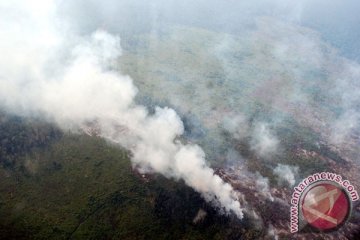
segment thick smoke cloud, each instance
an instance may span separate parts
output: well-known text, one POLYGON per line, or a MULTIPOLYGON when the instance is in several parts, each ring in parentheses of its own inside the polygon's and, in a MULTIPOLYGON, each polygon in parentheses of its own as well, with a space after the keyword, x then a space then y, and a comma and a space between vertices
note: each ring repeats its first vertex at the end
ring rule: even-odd
POLYGON ((1 36, 5 36, 1 41, 1 48, 5 51, 0 59, 0 106, 10 112, 25 115, 37 115, 56 122, 65 129, 78 130, 91 124, 100 130, 100 135, 131 150, 133 164, 142 171, 160 173, 170 178, 180 179, 200 193, 207 200, 216 204, 227 212, 232 212, 241 218, 242 210, 232 187, 215 174, 213 170, 206 165, 204 151, 198 145, 184 144, 177 138, 184 133, 183 123, 173 109, 156 107, 154 114, 149 114, 145 107, 134 103, 137 90, 129 76, 124 76, 113 70, 113 65, 121 53, 119 38, 101 30, 94 32, 89 38, 76 35, 67 27, 67 23, 55 18, 56 6, 52 1, 42 1, 37 4, 20 1, 9 3, 1 3, 1 36))

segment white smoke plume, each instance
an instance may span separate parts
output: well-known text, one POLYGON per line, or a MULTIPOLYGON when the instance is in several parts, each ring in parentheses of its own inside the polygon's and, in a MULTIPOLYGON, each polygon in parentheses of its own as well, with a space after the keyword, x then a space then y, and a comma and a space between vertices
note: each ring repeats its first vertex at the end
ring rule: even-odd
POLYGON ((237 115, 224 117, 222 124, 222 127, 227 131, 233 135, 231 136, 238 140, 243 140, 250 137, 250 141, 251 149, 256 152, 257 155, 261 157, 266 158, 274 154, 278 150, 279 146, 279 141, 275 135, 272 132, 268 123, 262 122, 257 122, 251 126, 248 119, 244 115, 238 114, 237 115))
POLYGON ((93 33, 90 39, 74 35, 65 23, 56 19, 56 4, 52 1, 27 2, 18 0, 0 4, 0 29, 2 54, 0 58, 0 107, 17 114, 42 116, 59 124, 62 128, 76 130, 91 122, 96 123, 103 137, 118 143, 132 151, 132 163, 143 170, 160 173, 170 178, 180 179, 200 193, 207 200, 215 203, 227 212, 233 212, 241 219, 242 210, 232 187, 226 183, 206 164, 204 151, 198 146, 182 143, 176 138, 184 133, 183 123, 175 111, 169 108, 156 108, 155 113, 151 116, 145 107, 134 103, 137 90, 130 77, 121 75, 112 69, 112 64, 121 54, 120 39, 101 30, 93 33))
POLYGON ((268 228, 267 235, 269 238, 269 239, 278 240, 279 238, 278 233, 277 235, 276 230, 273 225, 269 224, 268 228))
POLYGON ((274 199, 272 195, 271 194, 269 183, 269 179, 265 177, 263 177, 260 173, 256 172, 256 180, 255 185, 256 183, 256 188, 260 194, 261 194, 267 198, 268 199, 272 201, 274 201, 274 199))
POLYGON ((269 124, 263 123, 257 123, 252 134, 251 146, 253 150, 255 150, 258 155, 262 157, 267 157, 270 155, 274 154, 278 148, 279 142, 279 140, 272 134, 268 125, 269 124))
POLYGON ((298 173, 299 168, 297 167, 282 164, 278 164, 276 168, 274 169, 273 173, 278 177, 279 181, 279 183, 285 183, 291 186, 295 185, 296 181, 296 177, 298 173))
POLYGON ((226 131, 230 132, 235 139, 241 140, 250 135, 250 128, 248 119, 243 115, 237 114, 238 115, 224 117, 222 125, 223 125, 223 127, 226 131))

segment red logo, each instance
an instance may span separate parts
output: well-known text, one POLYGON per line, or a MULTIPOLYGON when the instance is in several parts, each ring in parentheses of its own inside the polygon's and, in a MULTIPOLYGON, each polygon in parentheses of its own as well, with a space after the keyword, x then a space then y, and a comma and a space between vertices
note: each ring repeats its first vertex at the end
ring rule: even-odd
POLYGON ((335 184, 331 182, 326 182, 317 184, 309 189, 305 194, 303 198, 301 208, 304 219, 312 226, 320 230, 330 230, 335 228, 345 222, 350 211, 350 201, 348 196, 343 189, 339 187, 335 184))

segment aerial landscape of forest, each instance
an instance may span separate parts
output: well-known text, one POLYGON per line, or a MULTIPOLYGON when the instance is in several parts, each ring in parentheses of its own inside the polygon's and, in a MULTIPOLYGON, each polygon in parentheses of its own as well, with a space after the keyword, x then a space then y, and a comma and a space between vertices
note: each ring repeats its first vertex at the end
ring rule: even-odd
MULTIPOLYGON (((356 190, 360 189, 360 30, 359 3, 354 0, 346 2, 335 0, 330 3, 324 0, 307 1, 269 0, 241 1, 231 0, 167 1, 163 0, 143 1, 52 0, 30 1, 17 0, 12 2, 0 1, 0 137, 0 239, 266 239, 360 239, 360 206, 356 190), (298 208, 296 231, 292 231, 293 216, 291 212, 295 190, 307 177, 321 172, 335 174, 343 179, 332 186, 341 190, 347 200, 347 211, 333 228, 323 229, 314 223, 323 218, 307 212, 307 193, 323 194, 325 187, 312 193, 310 187, 301 196, 298 208)), ((338 196, 317 204, 316 210, 335 218, 338 196)))

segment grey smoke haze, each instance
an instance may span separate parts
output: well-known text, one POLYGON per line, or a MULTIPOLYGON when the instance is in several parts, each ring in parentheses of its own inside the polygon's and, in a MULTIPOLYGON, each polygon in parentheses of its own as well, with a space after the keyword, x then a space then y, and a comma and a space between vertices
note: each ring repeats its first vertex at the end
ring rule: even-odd
POLYGON ((276 232, 275 228, 270 224, 268 228, 268 236, 275 240, 278 240, 279 238, 278 234, 276 232))
MULTIPOLYGON (((327 73, 329 88, 342 90, 333 96, 330 89, 328 99, 341 97, 345 93, 356 99, 352 102, 358 102, 358 94, 354 93, 358 87, 355 81, 349 82, 345 80, 355 74, 346 69, 351 65, 357 70, 357 64, 343 59, 328 43, 332 43, 337 47, 347 56, 350 48, 352 54, 360 49, 356 45, 358 41, 353 41, 360 32, 360 17, 356 14, 344 14, 345 12, 353 13, 359 4, 356 0, 345 1, 335 0, 330 3, 324 0, 316 0, 312 1, 304 0, 297 1, 283 0, 228 1, 214 0, 208 1, 202 0, 196 1, 156 0, 145 2, 140 0, 130 1, 105 1, 107 2, 76 0, 74 1, 62 1, 58 10, 61 14, 72 22, 72 29, 85 34, 100 28, 116 33, 120 33, 124 39, 135 33, 146 32, 156 36, 170 25, 182 25, 202 28, 234 34, 229 36, 223 36, 208 49, 223 63, 225 77, 229 79, 239 75, 231 64, 231 59, 226 58, 226 51, 231 51, 238 40, 234 36, 247 39, 246 41, 262 44, 258 39, 267 39, 267 48, 249 49, 258 56, 271 55, 274 59, 268 59, 269 66, 265 66, 268 76, 275 78, 282 77, 275 82, 271 79, 263 83, 264 91, 270 91, 269 95, 273 95, 270 101, 282 108, 288 103, 300 103, 308 105, 317 104, 312 101, 313 96, 309 96, 309 90, 316 91, 319 80, 307 79, 309 73, 319 71, 327 73), (311 26, 320 33, 300 26, 311 26), (276 89, 272 86, 277 85, 287 84, 276 89), (336 70, 333 68, 335 63, 339 63, 336 70), (291 79, 291 85, 284 82, 291 79), (287 78, 283 78, 280 73, 285 74, 287 78), (279 66, 284 69, 278 72, 279 66), (344 28, 349 30, 344 34, 344 28)), ((345 112, 340 116, 338 111, 324 120, 329 124, 335 137, 339 131, 339 125, 343 126, 341 119, 355 111, 353 106, 342 106, 345 112)), ((172 96, 174 105, 184 105, 189 104, 176 100, 179 96, 172 96)), ((353 126, 357 125, 358 118, 352 114, 353 126)), ((253 67, 260 63, 258 58, 252 62, 253 67)), ((230 96, 228 101, 234 101, 234 97, 230 96)), ((182 37, 175 34, 175 39, 182 37)), ((348 101, 343 99, 344 105, 348 101)), ((331 107, 332 102, 328 100, 331 107)))
POLYGON ((268 125, 264 123, 258 123, 255 127, 255 129, 253 133, 251 142, 252 146, 251 146, 253 150, 258 153, 258 155, 264 158, 275 153, 278 149, 278 146, 279 142, 277 139, 271 132, 268 125))
POLYGON ((260 175, 257 171, 256 173, 256 187, 257 191, 268 199, 272 201, 274 201, 274 199, 271 194, 269 184, 269 179, 260 175))
POLYGON ((245 140, 247 137, 249 140, 251 149, 255 152, 261 157, 265 158, 269 157, 275 153, 278 149, 279 141, 270 129, 269 124, 261 122, 254 123, 250 127, 249 120, 243 115, 238 115, 232 116, 225 116, 223 120, 222 126, 226 131, 230 132, 235 139, 240 140, 245 140))
POLYGON ((296 181, 296 177, 298 174, 298 172, 299 168, 297 167, 281 164, 278 164, 274 170, 274 174, 277 176, 279 184, 284 183, 285 183, 291 186, 295 185, 296 181))
POLYGON ((237 114, 239 115, 231 116, 225 116, 222 124, 225 130, 226 130, 232 134, 234 138, 239 139, 243 139, 247 137, 249 137, 251 129, 250 128, 248 119, 243 115, 237 114))
POLYGON ((119 38, 102 31, 96 31, 89 37, 81 37, 74 35, 66 28, 66 24, 54 18, 56 10, 56 4, 51 1, 42 1, 35 5, 26 1, 16 1, 1 4, 1 35, 7 37, 0 42, 6 54, 1 58, 0 77, 0 97, 1 107, 9 111, 24 115, 38 115, 54 121, 66 129, 80 129, 85 123, 94 122, 100 130, 103 137, 117 143, 132 151, 132 163, 143 171, 160 173, 170 178, 180 179, 200 193, 206 200, 215 204, 227 212, 232 212, 241 218, 242 210, 231 185, 227 184, 208 167, 205 160, 205 154, 199 146, 182 143, 175 139, 184 133, 183 123, 175 111, 169 108, 163 108, 157 107, 154 114, 150 115, 145 107, 134 103, 134 99, 137 90, 129 76, 124 76, 110 69, 121 53, 120 42, 119 38), (55 74, 49 71, 55 67, 60 68, 55 74), (55 58, 58 52, 64 52, 60 59, 55 58), (119 133, 119 128, 124 130, 119 133))
POLYGON ((148 1, 138 0, 128 1, 124 0, 118 1, 112 0, 101 2, 101 4, 96 0, 76 0, 72 1, 61 1, 59 11, 71 18, 74 18, 82 31, 91 31, 102 25, 110 28, 115 31, 129 29, 129 27, 137 27, 136 31, 143 30, 151 31, 159 27, 166 22, 221 29, 223 31, 237 32, 242 31, 244 22, 248 24, 253 24, 255 16, 275 16, 287 21, 300 23, 308 26, 313 27, 322 33, 324 37, 337 47, 342 48, 343 52, 350 54, 353 52, 352 56, 356 57, 359 47, 356 40, 360 33, 358 27, 360 18, 356 11, 359 7, 359 2, 355 0, 350 0, 344 1, 338 0, 334 0, 330 2, 326 0, 300 0, 295 2, 290 0, 256 0, 250 1, 230 0, 226 1, 218 0, 202 0, 194 1, 186 0, 182 1, 174 0, 156 0, 148 1), (348 44, 343 44, 344 39, 348 44))

